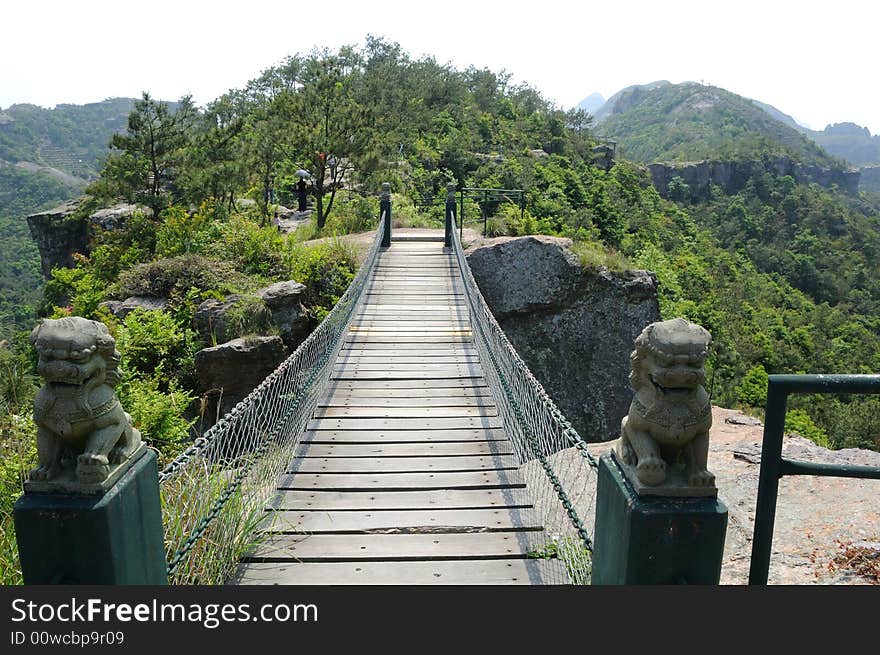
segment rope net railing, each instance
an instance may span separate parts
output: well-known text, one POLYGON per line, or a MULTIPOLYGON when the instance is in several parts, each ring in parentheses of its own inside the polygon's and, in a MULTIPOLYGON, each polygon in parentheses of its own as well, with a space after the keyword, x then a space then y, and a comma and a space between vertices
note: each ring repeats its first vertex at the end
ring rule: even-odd
POLYGON ((513 445, 537 520, 544 526, 544 530, 528 532, 530 555, 535 558, 558 559, 564 564, 553 583, 589 584, 592 562, 592 542, 590 534, 594 520, 597 461, 589 451, 587 445, 550 398, 509 341, 485 301, 470 270, 457 229, 451 229, 452 245, 461 272, 469 308, 473 336, 485 376, 504 424, 506 434, 513 445))
POLYGON ((370 249, 349 287, 322 322, 296 350, 255 389, 160 473, 160 481, 169 584, 222 584, 232 575, 242 552, 254 544, 254 531, 266 521, 265 505, 275 491, 278 477, 289 463, 299 439, 326 388, 332 368, 359 299, 377 259, 385 227, 383 215, 370 249))

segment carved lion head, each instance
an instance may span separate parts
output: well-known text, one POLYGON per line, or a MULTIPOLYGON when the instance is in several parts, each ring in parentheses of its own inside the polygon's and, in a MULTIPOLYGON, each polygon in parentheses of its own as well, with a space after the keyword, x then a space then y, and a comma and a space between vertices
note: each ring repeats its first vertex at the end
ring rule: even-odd
POLYGON ((87 382, 100 384, 105 382, 112 385, 119 381, 118 367, 120 356, 115 347, 115 341, 103 323, 78 317, 67 317, 59 319, 45 319, 32 331, 30 340, 39 355, 38 372, 49 383, 80 386, 87 382))
POLYGON ((700 326, 680 318, 670 320, 654 323, 646 327, 635 341, 635 349, 631 354, 631 370, 629 381, 633 389, 637 391, 647 385, 652 383, 659 391, 692 390, 706 383, 704 367, 711 343, 711 334, 700 326))

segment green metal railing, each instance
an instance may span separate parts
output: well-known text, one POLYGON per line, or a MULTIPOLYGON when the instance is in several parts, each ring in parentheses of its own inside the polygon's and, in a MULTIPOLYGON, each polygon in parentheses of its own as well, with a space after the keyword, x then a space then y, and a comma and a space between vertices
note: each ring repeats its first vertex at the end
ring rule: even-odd
POLYGON ((749 579, 749 585, 762 585, 767 584, 780 477, 788 475, 805 475, 828 476, 868 479, 880 479, 880 467, 824 464, 789 460, 782 457, 782 444, 788 396, 792 394, 822 393, 831 394, 880 394, 880 375, 770 375, 769 380, 758 492, 749 579))

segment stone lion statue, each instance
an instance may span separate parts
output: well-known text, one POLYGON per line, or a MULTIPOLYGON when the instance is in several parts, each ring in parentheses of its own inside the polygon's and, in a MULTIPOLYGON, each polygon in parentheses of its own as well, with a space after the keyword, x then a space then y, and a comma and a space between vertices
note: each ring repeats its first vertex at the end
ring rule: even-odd
POLYGON ((662 486, 667 480, 668 468, 682 458, 685 466, 685 486, 714 488, 715 476, 707 470, 709 431, 712 421, 710 400, 706 391, 704 366, 711 340, 710 333, 700 326, 679 318, 652 324, 646 327, 635 341, 635 349, 631 355, 630 383, 635 393, 628 415, 622 421, 620 445, 620 454, 624 463, 634 468, 638 481, 647 486, 662 486))
POLYGON ((115 341, 104 324, 79 317, 67 317, 56 320, 45 319, 33 331, 30 338, 39 355, 38 372, 45 380, 34 401, 34 415, 37 426, 38 467, 30 472, 30 481, 51 481, 75 465, 75 481, 82 484, 99 484, 110 475, 111 466, 125 463, 142 445, 140 432, 132 426, 131 418, 123 409, 112 387, 120 378, 118 367, 120 356, 115 347, 115 341))

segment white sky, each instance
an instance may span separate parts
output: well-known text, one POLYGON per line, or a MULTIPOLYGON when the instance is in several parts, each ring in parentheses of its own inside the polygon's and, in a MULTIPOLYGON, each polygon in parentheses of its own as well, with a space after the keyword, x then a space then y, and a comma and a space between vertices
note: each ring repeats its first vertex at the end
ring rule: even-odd
POLYGON ((377 0, 306 2, 203 0, 9 0, 0 7, 0 108, 24 101, 48 107, 60 103, 85 103, 116 96, 138 97, 143 90, 168 101, 190 92, 201 106, 229 89, 239 87, 287 55, 321 46, 363 43, 366 34, 380 35, 399 43, 414 59, 429 53, 441 63, 509 71, 517 82, 526 82, 562 106, 570 107, 595 90, 607 97, 626 85, 663 79, 703 81, 772 104, 810 127, 821 129, 830 122, 853 121, 880 134, 880 88, 877 71, 880 55, 880 4, 872 0, 799 1, 769 0, 678 0, 526 1, 447 0, 432 2, 377 0))

